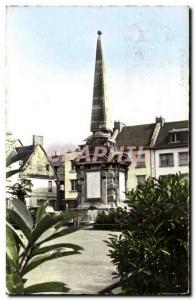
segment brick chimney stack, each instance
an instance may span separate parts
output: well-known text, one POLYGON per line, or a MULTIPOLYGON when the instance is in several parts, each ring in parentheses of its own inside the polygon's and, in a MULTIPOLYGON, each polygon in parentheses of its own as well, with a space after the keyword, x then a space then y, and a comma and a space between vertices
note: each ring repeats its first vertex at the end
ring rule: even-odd
POLYGON ((165 119, 160 116, 161 117, 156 117, 156 124, 158 123, 162 124, 161 125, 162 128, 165 122, 165 119))
POLYGON ((35 148, 38 144, 39 145, 43 147, 43 136, 33 135, 33 145, 35 148))

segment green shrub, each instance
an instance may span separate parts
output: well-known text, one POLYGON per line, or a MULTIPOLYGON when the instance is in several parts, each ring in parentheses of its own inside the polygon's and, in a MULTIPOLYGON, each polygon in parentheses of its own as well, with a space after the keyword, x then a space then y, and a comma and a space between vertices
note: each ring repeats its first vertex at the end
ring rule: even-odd
POLYGON ((96 219, 94 226, 94 228, 99 229, 106 230, 111 229, 120 230, 127 227, 128 225, 128 212, 125 210, 121 208, 117 208, 116 210, 109 210, 107 213, 103 211, 104 212, 99 213, 96 219))
POLYGON ((189 256, 188 252, 189 240, 189 192, 188 181, 184 179, 181 174, 164 176, 158 180, 149 178, 144 185, 139 185, 136 189, 131 191, 127 194, 129 201, 129 214, 128 219, 131 230, 124 230, 120 236, 112 235, 107 243, 109 247, 109 255, 117 270, 115 276, 120 278, 120 282, 123 295, 132 295, 185 294, 189 293, 189 256))

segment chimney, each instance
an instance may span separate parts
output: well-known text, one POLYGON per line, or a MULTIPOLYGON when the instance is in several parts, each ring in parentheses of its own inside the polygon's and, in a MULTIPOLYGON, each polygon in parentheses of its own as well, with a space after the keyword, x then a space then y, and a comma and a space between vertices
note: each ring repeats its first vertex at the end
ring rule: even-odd
POLYGON ((38 144, 39 145, 43 147, 43 136, 33 135, 33 145, 35 148, 38 144))
POLYGON ((162 128, 165 122, 165 119, 160 116, 161 117, 156 117, 156 124, 159 123, 160 123, 160 124, 162 128))
POLYGON ((155 120, 156 121, 155 124, 156 122, 155 126, 151 139, 150 147, 153 147, 155 144, 159 134, 160 130, 163 126, 165 122, 165 119, 160 116, 161 117, 156 117, 155 120))
POLYGON ((114 130, 119 130, 119 133, 121 131, 124 126, 127 126, 125 124, 119 121, 114 121, 114 130))
POLYGON ((7 141, 9 141, 13 140, 13 133, 12 132, 8 132, 7 131, 6 136, 7 141))

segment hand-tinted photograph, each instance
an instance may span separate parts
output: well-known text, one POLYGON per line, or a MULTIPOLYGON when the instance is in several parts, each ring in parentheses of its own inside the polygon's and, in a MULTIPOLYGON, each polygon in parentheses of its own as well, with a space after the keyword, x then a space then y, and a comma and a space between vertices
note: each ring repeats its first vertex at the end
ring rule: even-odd
POLYGON ((6 290, 9 295, 65 295, 127 296, 190 295, 191 264, 190 260, 189 137, 189 97, 190 9, 186 6, 10 6, 6 10, 6 185, 6 290))

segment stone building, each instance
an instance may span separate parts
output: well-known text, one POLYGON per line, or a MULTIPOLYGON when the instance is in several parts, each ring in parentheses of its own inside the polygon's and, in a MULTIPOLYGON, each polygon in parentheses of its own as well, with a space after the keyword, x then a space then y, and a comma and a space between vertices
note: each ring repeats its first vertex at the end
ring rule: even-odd
POLYGON ((189 178, 189 121, 177 121, 175 122, 164 122, 162 125, 155 143, 151 148, 151 163, 153 167, 151 171, 151 175, 157 178, 160 176, 164 176, 168 174, 173 174, 177 172, 181 172, 181 173, 186 175, 186 178, 189 178))
POLYGON ((174 174, 180 172, 184 174, 188 177, 189 173, 189 121, 183 121, 167 122, 161 117, 157 117, 155 123, 137 125, 133 126, 123 126, 116 137, 117 145, 124 146, 128 145, 135 148, 132 155, 131 164, 128 171, 127 189, 130 190, 136 188, 137 184, 144 182, 149 176, 157 178, 163 175, 174 174), (172 138, 176 133, 176 137, 172 138), (137 154, 140 150, 140 155, 137 154))
MULTIPOLYGON (((32 145, 27 146, 23 146, 20 140, 14 140, 10 134, 8 134, 6 142, 6 182, 7 190, 21 179, 29 180, 32 184, 32 190, 31 197, 27 199, 27 206, 30 207, 38 206, 45 201, 48 201, 50 206, 55 208, 56 202, 56 182, 55 171, 43 147, 43 137, 39 136, 33 136, 33 141, 32 145)), ((7 193, 7 202, 10 197, 10 193, 7 193)))

